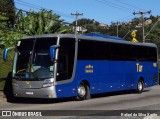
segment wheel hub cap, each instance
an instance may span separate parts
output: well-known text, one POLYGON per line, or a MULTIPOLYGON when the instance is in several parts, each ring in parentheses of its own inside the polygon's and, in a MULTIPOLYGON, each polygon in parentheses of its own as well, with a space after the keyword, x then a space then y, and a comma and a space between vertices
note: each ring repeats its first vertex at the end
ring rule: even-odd
POLYGON ((138 84, 138 88, 141 92, 142 88, 142 83, 140 81, 138 84))
POLYGON ((83 86, 79 86, 78 91, 78 93, 80 97, 84 97, 86 93, 85 87, 83 86))

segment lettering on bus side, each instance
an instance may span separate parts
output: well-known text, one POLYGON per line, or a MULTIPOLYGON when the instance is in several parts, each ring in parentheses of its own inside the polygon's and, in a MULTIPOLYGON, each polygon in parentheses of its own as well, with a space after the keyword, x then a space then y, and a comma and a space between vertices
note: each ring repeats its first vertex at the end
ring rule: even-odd
POLYGON ((89 64, 90 65, 86 65, 85 68, 85 73, 93 73, 94 71, 94 67, 93 66, 89 64))
POLYGON ((138 63, 136 64, 137 68, 137 72, 142 72, 143 70, 143 66, 138 63))

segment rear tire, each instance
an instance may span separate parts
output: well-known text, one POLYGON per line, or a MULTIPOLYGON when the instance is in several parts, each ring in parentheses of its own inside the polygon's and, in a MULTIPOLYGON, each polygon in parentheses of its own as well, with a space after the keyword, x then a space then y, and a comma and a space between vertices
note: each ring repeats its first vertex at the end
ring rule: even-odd
POLYGON ((136 92, 138 93, 142 93, 144 89, 144 81, 141 79, 140 78, 137 84, 137 88, 136 92))
POLYGON ((79 86, 77 90, 78 92, 78 97, 77 95, 76 100, 80 101, 90 99, 91 98, 90 93, 90 89, 88 85, 82 82, 79 86))

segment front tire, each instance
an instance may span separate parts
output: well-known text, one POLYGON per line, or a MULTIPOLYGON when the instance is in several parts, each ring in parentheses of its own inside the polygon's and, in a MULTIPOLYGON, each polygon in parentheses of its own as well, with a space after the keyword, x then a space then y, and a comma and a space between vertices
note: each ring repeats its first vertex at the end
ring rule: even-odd
POLYGON ((75 98, 79 101, 86 100, 91 98, 90 94, 90 90, 89 86, 82 82, 79 86, 77 90, 78 92, 78 96, 75 98))

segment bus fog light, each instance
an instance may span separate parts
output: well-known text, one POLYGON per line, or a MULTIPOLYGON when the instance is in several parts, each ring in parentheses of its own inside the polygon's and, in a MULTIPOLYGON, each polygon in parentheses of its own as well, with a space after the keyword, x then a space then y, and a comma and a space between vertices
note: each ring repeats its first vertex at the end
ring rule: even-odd
POLYGON ((18 84, 16 83, 12 83, 12 86, 17 87, 18 87, 18 84))
POLYGON ((43 87, 41 88, 50 87, 54 85, 54 82, 48 82, 50 83, 45 83, 41 86, 43 87))

